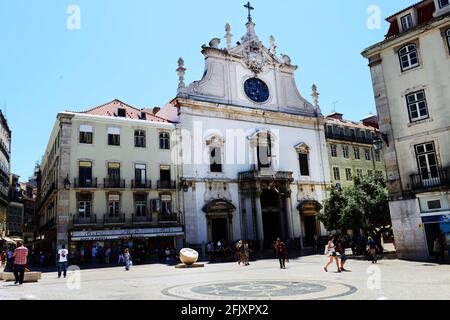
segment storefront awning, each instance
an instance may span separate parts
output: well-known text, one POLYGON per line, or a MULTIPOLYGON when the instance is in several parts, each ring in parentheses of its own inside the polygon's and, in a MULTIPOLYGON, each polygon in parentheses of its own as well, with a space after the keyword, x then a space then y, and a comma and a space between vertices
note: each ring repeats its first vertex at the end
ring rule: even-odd
POLYGON ((86 231, 76 231, 72 232, 71 241, 92 241, 115 240, 121 239, 142 238, 170 237, 177 236, 184 236, 183 227, 172 227, 170 228, 159 228, 137 229, 108 230, 86 231))

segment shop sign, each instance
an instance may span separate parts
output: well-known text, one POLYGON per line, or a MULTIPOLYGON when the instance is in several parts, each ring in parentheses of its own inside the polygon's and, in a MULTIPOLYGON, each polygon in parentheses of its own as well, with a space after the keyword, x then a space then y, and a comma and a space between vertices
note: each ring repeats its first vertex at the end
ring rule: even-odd
POLYGON ((159 228, 137 229, 106 230, 86 231, 76 231, 72 232, 71 241, 104 240, 125 239, 136 238, 165 237, 170 236, 184 235, 182 227, 174 227, 170 228, 159 228))
POLYGON ((424 224, 437 223, 450 223, 450 214, 446 214, 448 215, 442 215, 430 216, 422 217, 422 220, 424 224))

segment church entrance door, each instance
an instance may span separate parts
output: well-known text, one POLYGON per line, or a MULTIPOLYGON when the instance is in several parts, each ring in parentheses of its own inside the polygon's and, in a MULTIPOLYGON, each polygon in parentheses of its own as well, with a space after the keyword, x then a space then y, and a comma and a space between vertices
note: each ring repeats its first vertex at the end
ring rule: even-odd
POLYGON ((212 239, 215 244, 219 241, 227 240, 228 242, 228 222, 226 218, 213 218, 215 219, 211 219, 211 227, 212 239))
POLYGON ((263 222, 264 238, 264 248, 271 248, 274 241, 278 238, 283 238, 284 234, 283 229, 283 215, 280 204, 280 198, 279 193, 274 190, 269 190, 267 189, 262 192, 261 198, 261 205, 263 222))

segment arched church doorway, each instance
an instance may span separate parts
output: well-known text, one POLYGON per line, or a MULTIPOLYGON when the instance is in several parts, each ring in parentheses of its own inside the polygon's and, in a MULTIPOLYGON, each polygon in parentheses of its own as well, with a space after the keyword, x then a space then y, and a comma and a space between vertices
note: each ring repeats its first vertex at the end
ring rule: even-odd
POLYGON ((222 240, 233 241, 232 227, 233 213, 237 208, 230 202, 226 200, 222 199, 217 199, 211 201, 204 206, 202 210, 206 213, 208 236, 208 241, 212 241, 215 243, 222 240))
POLYGON ((281 238, 284 236, 282 227, 283 223, 283 216, 282 211, 280 205, 280 197, 279 193, 275 190, 264 189, 260 197, 261 201, 261 205, 263 222, 264 238, 264 247, 269 248, 272 246, 273 242, 277 238, 281 238))

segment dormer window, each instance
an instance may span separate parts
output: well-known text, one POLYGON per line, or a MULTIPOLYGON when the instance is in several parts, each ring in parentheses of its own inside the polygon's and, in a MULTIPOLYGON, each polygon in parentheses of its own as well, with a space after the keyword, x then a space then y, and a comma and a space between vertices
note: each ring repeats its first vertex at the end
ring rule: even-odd
POLYGON ((118 117, 126 117, 126 109, 122 108, 118 108, 118 117))
POLYGON ((402 17, 401 18, 401 23, 403 32, 408 30, 412 28, 413 26, 413 22, 411 14, 408 14, 402 17))
POLYGON ((448 0, 438 0, 440 9, 441 9, 450 5, 450 1, 448 0))
POLYGON ((417 48, 415 44, 409 44, 399 50, 399 56, 402 72, 416 67, 419 66, 419 61, 418 57, 417 48))

